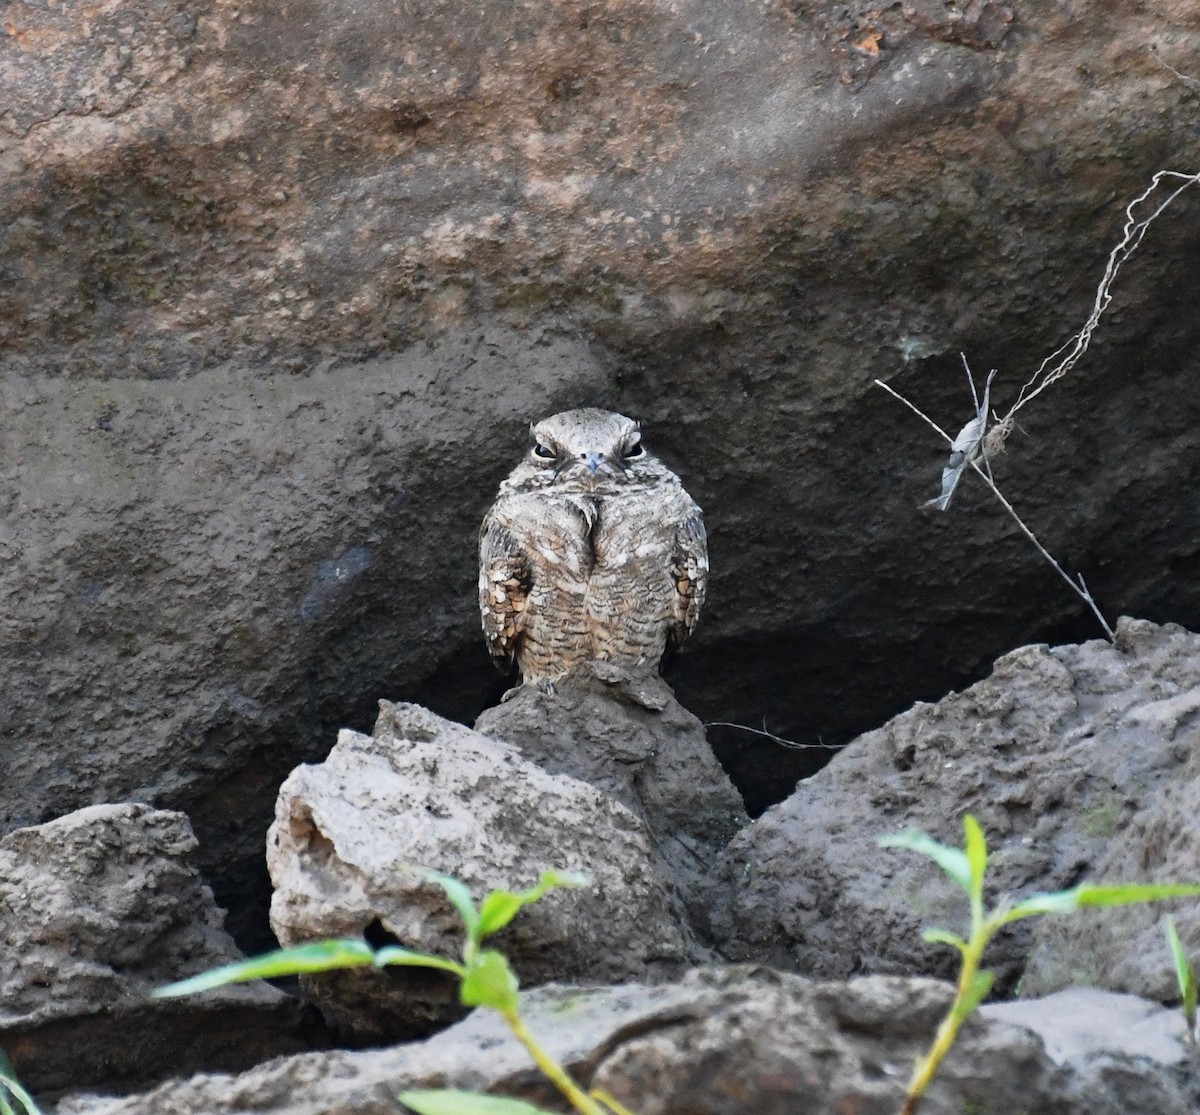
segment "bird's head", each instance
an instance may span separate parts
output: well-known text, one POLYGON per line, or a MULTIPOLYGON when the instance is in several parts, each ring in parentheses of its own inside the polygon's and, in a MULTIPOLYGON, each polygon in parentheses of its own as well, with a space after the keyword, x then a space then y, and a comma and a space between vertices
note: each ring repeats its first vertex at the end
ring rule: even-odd
POLYGON ((554 487, 560 490, 601 493, 646 479, 657 464, 642 446, 639 423, 623 415, 591 408, 560 412, 532 425, 529 451, 520 468, 525 472, 532 470, 539 487, 554 487))

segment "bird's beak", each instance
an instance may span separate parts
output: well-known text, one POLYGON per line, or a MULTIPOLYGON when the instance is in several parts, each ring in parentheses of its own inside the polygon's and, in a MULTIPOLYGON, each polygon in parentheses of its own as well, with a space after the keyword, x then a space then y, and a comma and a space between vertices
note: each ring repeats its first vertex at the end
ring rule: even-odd
POLYGON ((605 463, 605 458, 603 454, 592 451, 587 453, 584 461, 593 477, 601 465, 605 463))

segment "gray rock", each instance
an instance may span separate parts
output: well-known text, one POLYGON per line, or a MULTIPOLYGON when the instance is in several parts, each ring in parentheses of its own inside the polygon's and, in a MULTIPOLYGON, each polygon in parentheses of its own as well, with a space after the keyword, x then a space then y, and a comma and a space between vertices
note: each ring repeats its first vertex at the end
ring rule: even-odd
MULTIPOLYGON (((691 977, 709 991, 703 1010, 626 1041, 600 1065, 593 1082, 648 1115, 791 1115, 800 1110, 818 1115, 896 1115, 916 1058, 925 1052, 952 996, 950 986, 930 980, 879 976, 815 984, 776 972, 711 969, 691 977)), ((1083 1058, 1059 1068, 1030 1029, 975 1017, 968 1021, 921 1103, 921 1115, 956 1115, 973 1110, 1046 1115, 1128 1115, 1133 1111, 1186 1115, 1200 1093, 1200 1076, 1184 1075, 1138 1057, 1140 1050, 1115 1052, 1095 1061, 1083 1058)))
POLYGON ((298 762, 322 757, 339 726, 371 724, 378 695, 412 687, 441 661, 476 651, 482 681, 460 707, 473 716, 493 682, 473 605, 477 564, 473 539, 493 486, 480 477, 491 459, 496 477, 509 465, 513 446, 496 427, 519 434, 530 413, 574 401, 606 376, 584 344, 476 329, 358 370, 352 389, 328 369, 302 377, 258 378, 232 367, 171 381, 70 382, 59 379, 0 380, 5 438, 14 455, 0 462, 0 477, 12 490, 11 514, 0 516, 0 600, 10 636, 3 644, 5 781, 0 790, 0 831, 40 822, 89 804, 135 797, 186 810, 201 840, 199 863, 219 896, 234 909, 230 927, 267 948, 266 914, 270 893, 261 853, 278 785, 298 762), (523 383, 498 387, 494 370, 520 361, 523 383), (472 445, 470 467, 462 467, 458 445, 472 445), (97 425, 98 415, 112 411, 111 430, 97 425))
MULTIPOLYGON (((1167 663, 1153 686, 1134 692, 1134 700, 1119 717, 1116 743, 1170 754, 1157 795, 1126 817, 1089 866, 1088 877, 1099 881, 1200 882, 1200 716, 1200 664, 1186 661, 1186 653, 1167 663)), ((1034 926, 1031 954, 1022 981, 1022 995, 1045 995, 1061 987, 1083 985, 1108 988, 1162 1001, 1176 1000, 1180 994, 1164 930, 1168 912, 1173 916, 1185 950, 1194 963, 1200 956, 1200 900, 1099 909, 1079 918, 1044 920, 1034 926)), ((1126 629, 1144 642, 1151 637, 1151 628, 1126 629)))
MULTIPOLYGON (((97 801, 143 796, 191 815, 204 865, 239 934, 262 929, 268 886, 257 859, 277 784, 291 767, 321 755, 335 726, 368 727, 380 692, 469 720, 489 703, 490 670, 475 630, 471 586, 475 526, 530 418, 589 402, 640 415, 709 515, 714 569, 707 614, 674 679, 683 703, 704 718, 762 724, 791 739, 842 742, 912 702, 979 676, 998 653, 1034 639, 1077 637, 1091 620, 969 476, 949 514, 931 523, 913 509, 934 493, 945 448, 871 381, 885 376, 951 430, 968 417, 958 353, 1000 370, 993 394, 1003 407, 1042 358, 1082 324, 1127 202, 1159 167, 1194 164, 1195 1, 845 5, 720 0, 394 5, 371 0, 206 6, 188 0, 10 5, 0 88, 0 578, 5 830, 97 801)), ((997 474, 1031 524, 1107 607, 1200 623, 1194 516, 1176 513, 1195 485, 1200 411, 1194 198, 1186 196, 1149 232, 1083 365, 1029 408, 997 474)), ((813 770, 811 757, 728 732, 716 741, 755 813, 813 770)))
POLYGON ((982 1017, 1031 1029, 1041 1037, 1048 1056, 1058 1064, 1083 1062, 1087 1059, 1109 1055, 1149 1058, 1165 1065, 1178 1064, 1186 1059, 1188 1052, 1183 1041, 1186 1028, 1182 1012, 1177 1009, 1167 1009, 1143 998, 1091 988, 1071 988, 1044 997, 1011 1002, 985 1004, 979 1009, 982 1017))
MULTIPOLYGON (((730 957, 763 959, 807 973, 834 977, 857 971, 930 971, 951 975, 958 959, 951 949, 923 944, 919 930, 932 924, 958 930, 966 923, 965 896, 931 862, 910 852, 879 850, 876 837, 914 825, 946 843, 961 844, 961 814, 975 813, 990 840, 988 900, 1060 889, 1082 881, 1185 881, 1197 877, 1194 828, 1177 808, 1194 791, 1197 724, 1189 718, 1200 676, 1200 637, 1176 627, 1122 619, 1117 643, 1025 647, 1000 660, 989 678, 934 705, 919 705, 847 747, 831 764, 733 840, 722 870, 728 898, 713 916, 730 957), (1173 818, 1177 827, 1162 829, 1163 818, 1173 818)), ((1039 933, 1036 961, 1028 977, 1039 990, 1063 986, 1052 970, 1117 990, 1139 990, 1128 971, 1157 971, 1156 993, 1165 988, 1171 972, 1162 936, 1162 904, 1107 922, 1096 911, 1083 911, 1053 927, 1048 919, 1020 922, 993 942, 986 962, 1000 973, 999 987, 1011 989, 1025 968, 1035 923, 1039 933), (1142 926, 1142 933, 1107 930, 1108 951, 1083 952, 1079 943, 1108 926, 1142 926)), ((1195 941, 1200 908, 1193 902, 1177 911, 1182 929, 1195 941)))
POLYGON ((713 755, 701 722, 678 703, 668 685, 656 676, 634 675, 610 663, 596 662, 557 681, 552 693, 536 685, 523 685, 477 719, 476 730, 516 745, 525 758, 551 773, 566 774, 597 787, 630 809, 646 826, 661 862, 661 876, 683 900, 692 928, 705 939, 710 935, 711 873, 718 857, 737 831, 749 823, 740 796, 713 755))
MULTIPOLYGON (((298 767, 281 787, 275 820, 268 837, 268 866, 276 888, 271 908, 272 927, 284 946, 335 935, 397 940, 408 947, 457 957, 462 946, 461 921, 440 889, 423 878, 418 869, 433 869, 463 880, 479 900, 487 890, 528 888, 547 869, 589 872, 594 882, 589 888, 557 891, 528 909, 497 939, 525 985, 560 979, 654 979, 676 974, 695 955, 688 936, 673 917, 669 891, 656 872, 654 855, 645 827, 627 808, 581 781, 541 771, 510 746, 440 718, 418 706, 383 703, 373 736, 344 731, 324 764, 298 767)), ((335 973, 303 980, 346 1033, 375 1040, 424 1032, 458 1014, 457 987, 447 976, 400 970, 335 973)))
MULTIPOLYGON (((604 1088, 642 1115, 791 1115, 801 1109, 814 1115, 896 1115, 914 1058, 925 1049, 951 996, 951 987, 931 980, 875 976, 843 983, 818 983, 761 968, 695 970, 676 985, 536 989, 524 998, 525 1021, 550 1052, 587 1084, 604 1088)), ((495 1015, 477 1011, 462 1022, 425 1042, 386 1049, 281 1058, 238 1076, 208 1074, 165 1084, 147 1094, 117 1101, 79 1095, 60 1103, 56 1115, 214 1115, 252 1111, 268 1115, 319 1115, 334 1110, 352 1115, 393 1115, 401 1110, 393 1097, 404 1088, 455 1086, 519 1095, 559 1112, 565 1110, 495 1015)), ((1197 1096, 1195 1077, 1141 1058, 1116 1052, 1057 1066, 1033 1031, 978 1017, 968 1022, 922 1106, 922 1115, 960 1115, 965 1109, 1046 1115, 1189 1115, 1197 1096)))
POLYGON ((320 1043, 323 1035, 309 1009, 265 984, 233 987, 186 999, 153 1003, 148 996, 154 987, 242 957, 222 928, 222 914, 193 864, 196 842, 184 815, 130 804, 94 806, 38 827, 16 830, 0 840, 0 1040, 25 1084, 36 1091, 97 1086, 120 1090, 141 1086, 168 1073, 210 1068, 239 1069, 278 1053, 291 1052, 320 1043))
MULTIPOLYGON (((538 1088, 540 1083, 529 1057, 493 1012, 480 1010, 426 1041, 356 1052, 341 1050, 282 1058, 238 1076, 210 1073, 168 1082, 142 1096, 118 1100, 97 1096, 73 1096, 59 1104, 56 1115, 176 1115, 250 1111, 296 1115, 324 1115, 333 1110, 353 1115, 393 1115, 403 1110, 393 1097, 402 1089, 428 1087, 522 1090, 538 1088)), ((523 1015, 531 1029, 557 1059, 575 1070, 646 1022, 653 1026, 696 1010, 698 989, 690 981, 682 985, 595 987, 548 986, 529 991, 522 999, 523 1015)))

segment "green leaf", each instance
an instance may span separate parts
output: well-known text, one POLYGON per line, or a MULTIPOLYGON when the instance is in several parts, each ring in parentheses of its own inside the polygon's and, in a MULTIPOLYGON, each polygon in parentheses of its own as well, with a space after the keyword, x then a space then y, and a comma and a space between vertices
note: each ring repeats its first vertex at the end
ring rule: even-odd
POLYGON ((933 859, 967 894, 971 895, 972 875, 968 856, 961 850, 941 844, 919 830, 910 829, 901 833, 882 836, 877 839, 877 845, 887 848, 895 847, 913 851, 933 859))
POLYGON ((961 1020, 970 1016, 989 994, 995 979, 995 973, 988 970, 982 970, 976 972, 969 989, 955 1007, 955 1013, 961 1020))
POLYGON ((498 931, 508 925, 518 912, 525 906, 536 902, 552 889, 559 887, 578 887, 590 884, 590 877, 585 874, 548 871, 542 873, 537 883, 529 889, 519 892, 496 890, 489 893, 481 904, 477 929, 477 939, 481 940, 488 935, 498 931))
POLYGON ((970 872, 970 887, 968 892, 974 901, 982 901, 984 879, 988 856, 986 840, 984 833, 976 818, 967 813, 964 817, 965 850, 970 872))
POLYGON ((1167 917, 1167 936, 1174 963, 1177 979, 1181 994, 1183 1011, 1189 1034, 1194 1034, 1198 1001, 1198 992, 1195 968, 1188 959, 1173 918, 1167 917))
POLYGON ((1178 898, 1200 896, 1200 884, 1126 884, 1100 885, 1085 883, 1069 890, 1032 896, 999 915, 996 921, 997 926, 1033 916, 1071 912, 1084 907, 1109 907, 1178 898))
POLYGON ((933 927, 922 930, 922 936, 925 941, 935 944, 947 944, 963 952, 967 949, 967 944, 961 937, 947 930, 933 927))
POLYGON ((521 1100, 464 1091, 445 1090, 404 1091, 397 1096, 401 1102, 420 1115, 551 1115, 544 1110, 521 1100))
POLYGON ((504 955, 496 950, 485 950, 478 953, 469 965, 460 988, 460 1001, 468 1007, 483 1006, 508 1014, 516 1011, 518 1003, 518 981, 504 955))
POLYGON ((1107 907, 1179 898, 1200 896, 1200 884, 1122 884, 1106 885, 1082 884, 1077 887, 1079 906, 1084 907, 1107 907))
POLYGON ((478 937, 481 939, 507 926, 526 903, 521 893, 502 890, 496 890, 487 894, 481 903, 478 926, 478 937))
POLYGON ((422 953, 399 946, 385 946, 375 953, 373 962, 376 967, 399 966, 408 966, 429 968, 443 970, 460 977, 464 975, 466 970, 462 964, 433 954, 422 953))
POLYGON ((1078 896, 1073 889, 1054 893, 1036 894, 1018 903, 1006 910, 999 911, 995 917, 995 923, 997 927, 1025 918, 1044 914, 1063 913, 1071 912, 1079 908, 1078 896))
POLYGON ((373 963, 374 953, 369 945, 358 939, 329 939, 274 951, 261 956, 230 964, 154 990, 151 995, 156 998, 176 997, 199 992, 228 984, 252 980, 365 966, 373 963))
POLYGON ((444 891, 448 899, 458 912, 462 920, 468 936, 477 940, 476 934, 478 922, 478 915, 470 891, 464 883, 453 877, 431 870, 426 870, 422 873, 427 880, 436 884, 444 891))

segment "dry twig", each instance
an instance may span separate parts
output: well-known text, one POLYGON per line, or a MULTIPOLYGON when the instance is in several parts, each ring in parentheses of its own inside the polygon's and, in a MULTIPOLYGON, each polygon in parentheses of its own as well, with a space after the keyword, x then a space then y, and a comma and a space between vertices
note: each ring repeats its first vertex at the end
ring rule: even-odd
POLYGON ((1183 73, 1167 62, 1159 55, 1155 46, 1151 45, 1149 48, 1151 55, 1158 63, 1186 84, 1200 88, 1200 79, 1188 75, 1183 73))
POLYGON ((800 743, 775 735, 764 728, 759 729, 737 723, 715 721, 717 722, 706 722, 703 727, 724 727, 737 729, 767 738, 783 746, 793 749, 810 749, 841 750, 844 745, 839 744, 809 743, 800 743))
MULTIPOLYGON (((995 483, 987 466, 987 451, 982 424, 979 431, 979 456, 969 460, 969 465, 983 480, 1030 541, 1076 594, 1080 596, 1097 617, 1110 641, 1115 641, 1115 633, 1103 615, 1087 587, 1081 574, 1077 580, 1068 575, 1022 519, 995 483), (983 459, 984 467, 979 464, 983 459)), ((934 429, 952 446, 951 461, 954 461, 958 440, 951 438, 914 404, 882 381, 876 379, 874 382, 905 404, 934 429)), ((940 503, 938 498, 922 506, 940 503)), ((945 470, 943 476, 943 491, 945 488, 945 470)))
MULTIPOLYGON (((1115 633, 1102 614, 1081 575, 1071 578, 1038 540, 994 482, 987 455, 1001 451, 1015 424, 1016 413, 1044 390, 1068 374, 1087 351, 1099 322, 1112 300, 1111 286, 1120 270, 1137 249, 1151 224, 1189 187, 1200 185, 1200 175, 1163 170, 1156 173, 1147 188, 1126 206, 1122 236, 1110 254, 1089 315, 1082 329, 1045 359, 1022 388, 1012 408, 987 431, 987 412, 994 370, 988 375, 981 402, 964 355, 963 360, 971 387, 975 413, 954 439, 914 404, 878 378, 874 382, 913 411, 950 445, 950 457, 942 473, 942 493, 924 505, 945 511, 967 465, 981 477, 1018 526, 1060 576, 1095 614, 1109 639, 1115 641, 1115 633), (1147 216, 1138 215, 1139 209, 1168 180, 1174 186, 1147 216)), ((1193 81, 1162 62, 1185 81, 1193 81)))
POLYGON ((1127 205, 1122 237, 1109 255, 1105 271, 1096 293, 1092 309, 1081 330, 1043 360, 1038 369, 1020 391, 1016 402, 1003 418, 997 419, 988 448, 996 452, 1014 428, 1016 412, 1050 386, 1068 374, 1089 348, 1092 337, 1112 299, 1111 286, 1121 268, 1136 251, 1150 226, 1185 190, 1200 183, 1200 175, 1163 170, 1156 173, 1147 188, 1127 205), (1148 216, 1138 217, 1135 211, 1154 194, 1164 180, 1173 180, 1176 184, 1167 197, 1158 204, 1148 216))

